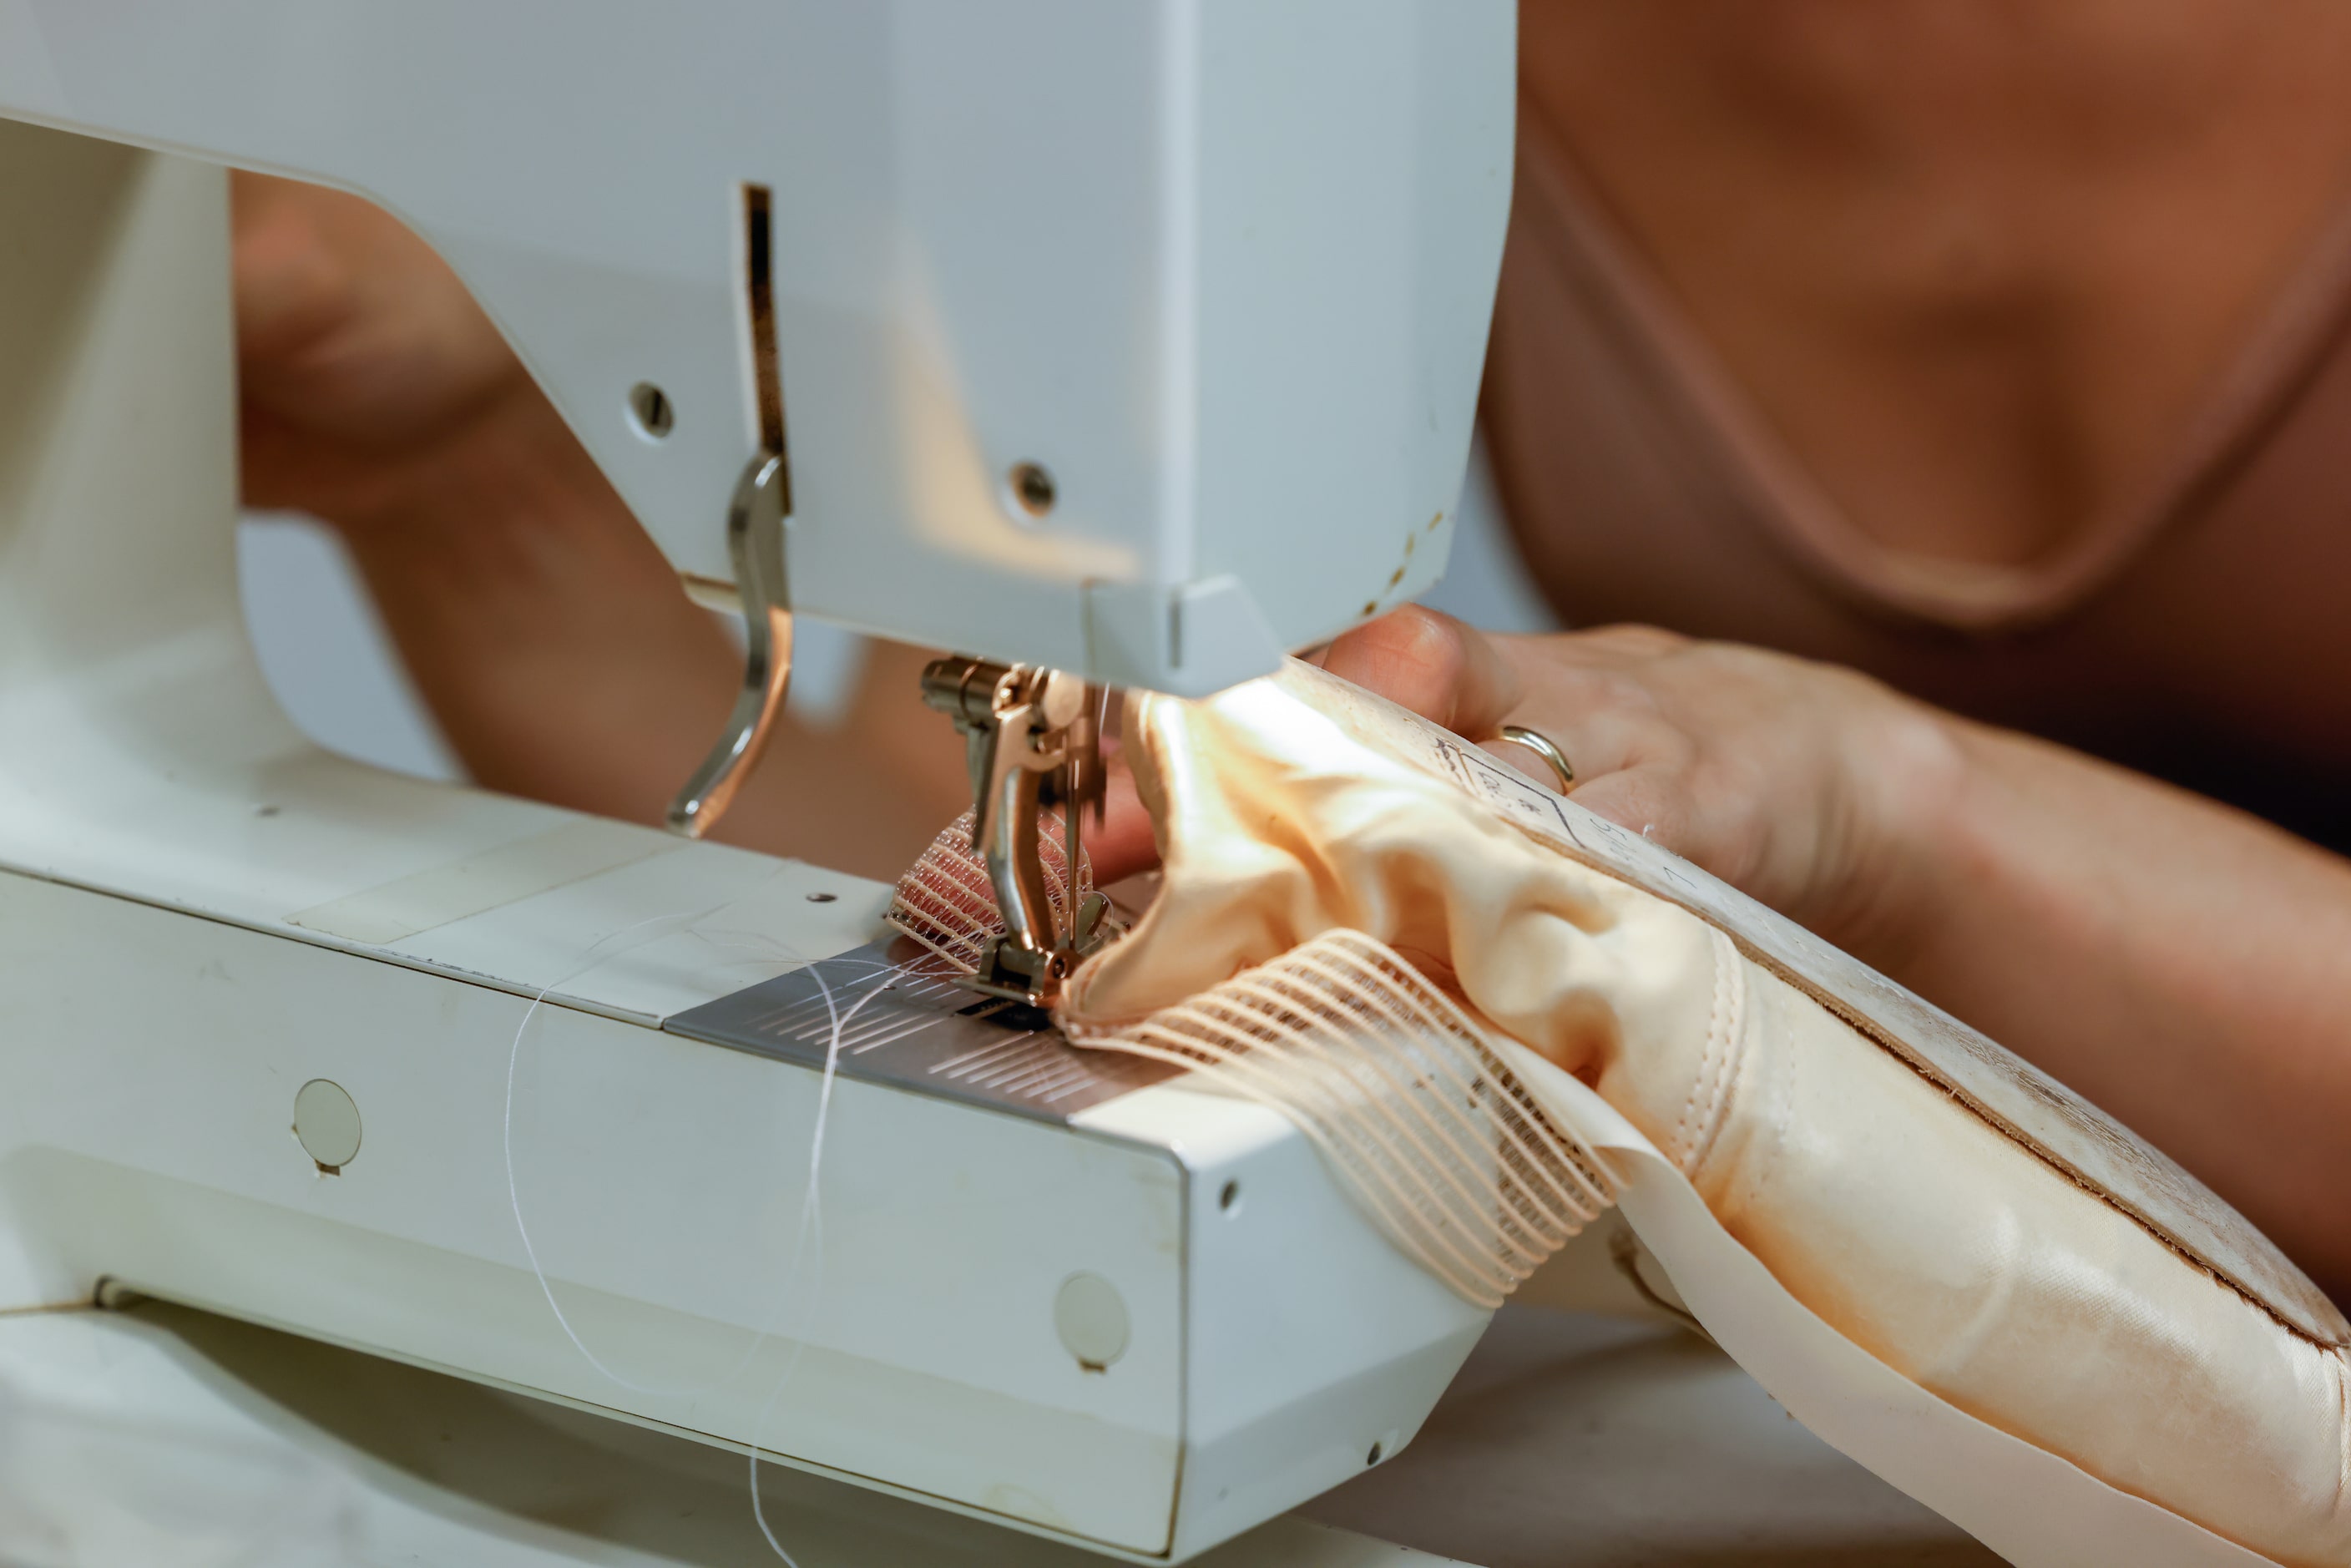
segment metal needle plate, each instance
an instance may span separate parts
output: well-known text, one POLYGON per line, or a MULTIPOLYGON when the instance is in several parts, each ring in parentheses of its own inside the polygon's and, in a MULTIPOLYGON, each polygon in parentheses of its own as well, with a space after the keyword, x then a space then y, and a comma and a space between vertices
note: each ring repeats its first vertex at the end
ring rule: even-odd
POLYGON ((1176 1075, 1179 1070, 1157 1061, 1071 1046, 1038 1009, 978 995, 956 983, 956 971, 914 943, 899 937, 822 960, 672 1017, 663 1026, 671 1033, 822 1069, 840 1031, 836 1069, 841 1075, 1057 1122, 1120 1094, 1176 1075))

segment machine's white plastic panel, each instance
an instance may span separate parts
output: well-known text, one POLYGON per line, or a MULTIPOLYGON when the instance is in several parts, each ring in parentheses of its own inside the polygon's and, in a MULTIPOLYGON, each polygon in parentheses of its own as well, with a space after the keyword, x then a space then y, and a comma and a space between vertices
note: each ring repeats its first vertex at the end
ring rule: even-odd
POLYGON ((531 1244, 585 1353, 564 1333, 530 1270, 507 1187, 506 1073, 523 998, 97 894, 0 876, 0 1206, 23 1268, 2 1274, 8 1302, 85 1297, 97 1277, 745 1445, 1130 1550, 1164 1551, 1174 1507, 1184 1420, 1184 1171, 1167 1152, 839 1079, 832 1086, 817 1229, 792 1271, 821 1083, 818 1073, 565 1009, 538 1010, 516 1072, 510 1159, 531 1244), (1113 1282, 1133 1324, 1126 1351, 1104 1374, 1084 1372, 1056 1339, 1054 1292, 1081 1270, 1113 1282), (322 1175, 291 1131, 298 1090, 317 1078, 347 1091, 365 1128, 360 1151, 338 1175, 322 1175))
POLYGON ((455 264, 681 571, 725 579, 724 503, 753 444, 737 214, 745 182, 774 190, 778 323, 796 505, 789 552, 799 607, 864 630, 1175 691, 1215 690, 1435 580, 1466 457, 1509 193, 1514 9, 1509 0, 692 0, 664 5, 449 0, 0 0, 0 113, 351 187, 404 216, 455 264), (1040 522, 1009 501, 1006 476, 1024 461, 1050 469, 1061 500, 1040 522), (676 427, 656 443, 632 425, 628 393, 644 381, 670 393, 676 427), (1220 578, 1254 607, 1186 633, 1185 602, 1220 578))
MULTIPOLYGON (((1204 107, 1198 122, 1201 237, 1197 266, 1197 562, 1185 581, 1228 572, 1259 602, 1277 637, 1296 646, 1301 630, 1284 601, 1311 601, 1327 630, 1411 601, 1442 575, 1464 477, 1510 190, 1516 98, 1515 6, 1403 0, 1313 0, 1312 4, 1203 5, 1198 13, 1204 107)), ((1220 644, 1204 634, 1186 639, 1185 670, 1220 644)))
POLYGON ((1179 1557, 1227 1537, 1244 1521, 1265 1517, 1303 1477, 1318 1493, 1401 1451, 1485 1330, 1489 1315, 1450 1291, 1390 1246, 1364 1247, 1364 1220, 1324 1171, 1315 1148, 1276 1112, 1177 1082, 1136 1092, 1081 1113, 1075 1123, 1092 1131, 1182 1150, 1194 1188, 1185 1308, 1193 1364, 1220 1369, 1186 1385, 1187 1454, 1176 1521, 1179 1557), (1313 1419, 1301 1420, 1311 1388, 1313 1419), (1282 1279, 1278 1291, 1259 1283, 1282 1279))

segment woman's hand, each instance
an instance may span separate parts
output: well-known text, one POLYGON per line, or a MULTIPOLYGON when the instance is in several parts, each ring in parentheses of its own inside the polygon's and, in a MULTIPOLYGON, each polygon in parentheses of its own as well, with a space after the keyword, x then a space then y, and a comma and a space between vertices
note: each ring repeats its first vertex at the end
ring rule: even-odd
MULTIPOLYGON (((1479 741, 1516 722, 1552 737, 1574 766, 1576 801, 1664 844, 1802 923, 2065 1081, 2181 1162, 2267 1232, 2342 1301, 2351 1302, 2351 1237, 2339 1196, 2351 1183, 2351 1061, 2341 1022, 2351 1001, 2351 866, 2244 814, 2035 739, 1946 716, 1854 674, 1781 655, 1630 627, 1561 636, 1487 638, 1441 615, 1407 609, 1342 636, 1324 654, 1325 667, 1479 741)), ((1549 768, 1520 747, 1489 748, 1547 785, 1549 768)))
POLYGON ((1919 844, 1953 789, 1960 752, 1949 722, 1933 710, 1848 671, 1750 648, 1698 642, 1641 626, 1551 636, 1489 637, 1443 614, 1409 607, 1343 635, 1326 650, 1323 667, 1451 728, 1547 786, 1558 786, 1551 768, 1521 747, 1494 740, 1503 723, 1521 725, 1552 738, 1573 764, 1576 802, 1650 838, 1880 967, 1907 944, 1919 914, 1930 906, 1919 844))

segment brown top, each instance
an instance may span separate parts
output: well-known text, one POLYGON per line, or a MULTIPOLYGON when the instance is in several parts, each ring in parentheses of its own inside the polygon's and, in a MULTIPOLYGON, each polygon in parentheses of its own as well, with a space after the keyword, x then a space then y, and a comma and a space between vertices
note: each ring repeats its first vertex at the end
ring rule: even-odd
POLYGON ((2252 339, 2213 384, 2161 467, 2050 558, 2015 568, 1939 560, 1884 547, 1852 523, 1794 457, 1585 186, 1572 160, 1539 118, 1522 113, 1517 186, 1484 399, 1487 433, 1514 534, 1540 585, 1572 624, 1642 622, 1847 664, 1960 713, 2044 735, 2247 807, 2324 843, 2351 849, 2351 210, 2336 220, 2252 339))

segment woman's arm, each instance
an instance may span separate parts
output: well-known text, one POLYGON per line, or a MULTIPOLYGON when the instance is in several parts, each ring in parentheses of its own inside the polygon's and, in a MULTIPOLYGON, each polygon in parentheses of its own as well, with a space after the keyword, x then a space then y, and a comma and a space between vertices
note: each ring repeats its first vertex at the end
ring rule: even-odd
MULTIPOLYGON (((1684 854, 2032 1060, 2162 1147, 2264 1229, 2338 1300, 2351 1299, 2351 865, 2242 813, 2048 744, 1940 714, 1854 673, 1762 652, 1629 628, 1554 637, 1488 639, 1442 616, 1410 610, 1343 637, 1325 654, 1326 666, 1480 740, 1511 721, 1549 734, 1575 765, 1577 801, 1684 854)), ((1552 783, 1541 764, 1507 744, 1496 753, 1552 783)))

